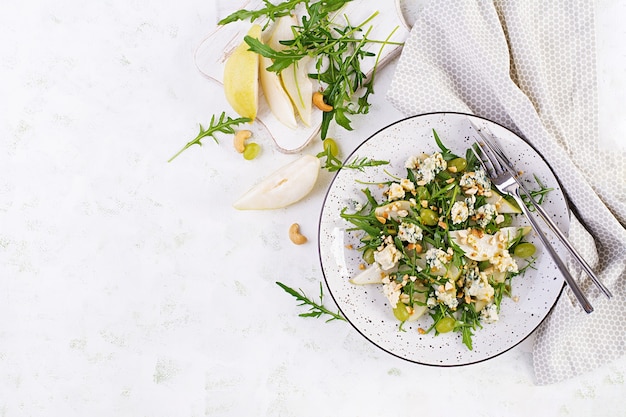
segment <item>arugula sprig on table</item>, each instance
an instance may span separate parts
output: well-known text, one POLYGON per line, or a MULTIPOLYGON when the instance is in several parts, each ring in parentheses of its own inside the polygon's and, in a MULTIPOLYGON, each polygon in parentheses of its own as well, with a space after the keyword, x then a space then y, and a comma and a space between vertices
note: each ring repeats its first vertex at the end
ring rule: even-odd
POLYGON ((252 121, 251 119, 243 117, 233 119, 222 112, 217 120, 215 115, 213 115, 210 121, 209 127, 205 129, 200 123, 199 126, 199 133, 194 139, 187 143, 184 147, 167 161, 170 162, 180 155, 183 151, 196 144, 200 146, 202 145, 201 140, 206 137, 211 137, 215 142, 219 144, 219 141, 215 135, 216 133, 233 134, 235 133, 234 126, 252 121))
POLYGON ((323 304, 323 289, 321 281, 320 283, 319 303, 310 300, 302 290, 298 291, 280 282, 276 282, 276 284, 289 294, 296 298, 301 303, 297 306, 309 305, 309 312, 299 314, 299 317, 309 317, 318 318, 324 315, 327 315, 331 317, 326 322, 336 320, 347 321, 339 312, 335 313, 327 309, 323 304))

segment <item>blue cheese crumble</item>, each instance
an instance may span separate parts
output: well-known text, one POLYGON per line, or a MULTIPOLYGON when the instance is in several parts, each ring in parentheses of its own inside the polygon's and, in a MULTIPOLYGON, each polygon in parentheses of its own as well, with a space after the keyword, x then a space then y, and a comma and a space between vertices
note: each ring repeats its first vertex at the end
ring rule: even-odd
POLYGON ((435 295, 438 301, 446 305, 452 309, 456 309, 458 305, 458 301, 457 296, 455 283, 451 280, 448 280, 445 284, 439 285, 435 288, 435 295))
POLYGON ((437 152, 429 156, 427 156, 421 160, 419 157, 413 156, 408 159, 405 164, 405 168, 411 169, 415 171, 415 178, 418 185, 422 186, 427 184, 434 180, 435 177, 438 173, 447 168, 447 163, 444 159, 441 153, 437 152))
POLYGON ((457 224, 462 223, 466 221, 469 215, 469 209, 465 201, 458 201, 453 204, 451 211, 451 216, 453 224, 457 224))
POLYGON ((415 184, 410 180, 406 178, 405 178, 400 181, 400 184, 405 191, 408 192, 412 192, 412 193, 416 191, 415 184))
POLYGON ((393 201, 403 199, 405 196, 405 191, 401 184, 397 183, 392 183, 389 188, 387 192, 388 198, 389 201, 393 201))
POLYGON ((383 243, 374 254, 374 259, 380 266, 382 270, 386 271, 394 268, 402 257, 402 254, 396 247, 391 236, 388 236, 383 243))
POLYGON ((491 204, 486 204, 476 209, 475 215, 475 220, 478 225, 484 228, 488 225, 497 214, 495 205, 491 204))
POLYGON ((466 298, 471 298, 482 301, 491 301, 494 296, 494 288, 489 283, 487 274, 479 271, 477 267, 476 268, 470 269, 467 274, 465 280, 465 287, 464 289, 466 298))
POLYGON ((465 194, 470 195, 480 195, 491 196, 491 183, 483 169, 479 168, 474 171, 464 173, 459 182, 459 184, 462 188, 465 194))
POLYGON ((501 272, 505 272, 518 273, 518 266, 514 258, 512 257, 507 249, 503 249, 492 256, 489 260, 496 270, 501 272))
POLYGON ((480 312, 481 320, 486 323, 491 324, 497 322, 499 319, 498 310, 497 312, 497 307, 494 303, 490 303, 484 307, 480 312))
POLYGON ((468 208, 468 215, 472 217, 475 213, 475 207, 476 199, 475 195, 470 195, 463 200, 466 204, 468 208))
POLYGON ((423 236, 423 231, 417 224, 404 222, 399 225, 398 231, 398 238, 403 241, 410 243, 416 243, 422 240, 423 236))
POLYGON ((400 283, 395 280, 391 279, 388 275, 383 278, 383 292, 389 301, 391 305, 395 307, 400 299, 401 293, 403 287, 403 283, 400 283))
POLYGON ((453 252, 451 248, 448 248, 448 252, 438 248, 429 248, 425 255, 425 259, 428 266, 430 266, 431 270, 435 272, 446 267, 443 265, 450 262, 452 258, 453 252))

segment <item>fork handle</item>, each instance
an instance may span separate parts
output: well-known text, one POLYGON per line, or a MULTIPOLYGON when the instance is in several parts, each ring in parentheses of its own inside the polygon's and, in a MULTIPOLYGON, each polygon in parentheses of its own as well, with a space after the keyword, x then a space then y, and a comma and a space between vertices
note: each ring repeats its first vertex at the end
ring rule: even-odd
POLYGON ((600 281, 586 261, 576 250, 571 244, 567 238, 563 233, 556 225, 545 211, 532 197, 525 188, 522 188, 528 199, 537 211, 540 216, 570 253, 573 257, 584 270, 598 288, 607 298, 611 298, 612 294, 608 288, 600 281))
POLYGON ((520 208, 529 221, 533 229, 536 233, 544 246, 556 264, 558 268, 563 275, 566 282, 572 291, 574 295, 586 313, 590 313, 593 312, 593 308, 564 263, 558 255, 532 215, 530 211, 526 206, 519 192, 519 188, 513 193, 513 196, 520 207, 520 208))

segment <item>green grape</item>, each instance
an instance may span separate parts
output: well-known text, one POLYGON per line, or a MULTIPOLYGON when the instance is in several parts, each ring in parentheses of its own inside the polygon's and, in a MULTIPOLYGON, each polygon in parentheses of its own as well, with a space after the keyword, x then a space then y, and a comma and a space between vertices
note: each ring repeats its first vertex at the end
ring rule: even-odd
POLYGON ((364 252, 362 256, 364 261, 369 264, 373 264, 375 260, 374 256, 375 250, 372 248, 367 248, 364 252))
POLYGON ((257 143, 252 142, 252 143, 247 144, 244 149, 243 155, 244 159, 248 160, 252 160, 256 158, 260 152, 261 148, 257 143))
POLYGON ((524 242, 526 243, 521 243, 516 246, 513 253, 515 257, 516 256, 522 258, 526 258, 530 257, 535 254, 536 248, 533 243, 524 242))
POLYGON ((427 200, 430 198, 430 194, 427 188, 423 186, 419 186, 416 190, 416 195, 419 201, 420 200, 427 200))
POLYGON ((461 172, 465 170, 467 166, 467 162, 465 158, 460 157, 450 160, 452 161, 448 161, 447 166, 449 171, 452 172, 461 172))
POLYGON ((394 309, 393 308, 393 313, 396 318, 397 319, 402 322, 406 321, 409 317, 410 315, 406 305, 403 303, 399 301, 394 309))
POLYGON ((428 226, 434 226, 438 224, 439 218, 438 214, 434 211, 430 209, 424 208, 420 210, 420 218, 423 224, 427 225, 428 226))
POLYGON ((438 333, 446 333, 452 331, 454 328, 456 321, 454 318, 448 316, 441 319, 436 323, 435 328, 438 333))
POLYGON ((323 142, 323 147, 324 151, 327 151, 330 147, 330 152, 332 156, 337 157, 338 153, 339 153, 338 146, 336 142, 336 141, 331 138, 326 138, 323 142))

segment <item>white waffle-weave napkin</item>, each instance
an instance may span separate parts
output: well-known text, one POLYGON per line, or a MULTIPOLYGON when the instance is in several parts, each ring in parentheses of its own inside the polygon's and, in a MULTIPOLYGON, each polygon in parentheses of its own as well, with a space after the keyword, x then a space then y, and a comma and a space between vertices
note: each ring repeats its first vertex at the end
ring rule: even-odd
POLYGON ((572 269, 596 310, 589 316, 582 311, 567 288, 551 314, 538 330, 533 353, 534 370, 537 384, 554 383, 604 365, 626 352, 626 178, 626 153, 619 151, 610 153, 599 149, 597 131, 596 73, 593 4, 591 0, 557 0, 548 2, 539 0, 439 0, 430 2, 420 11, 400 58, 387 96, 392 104, 408 116, 435 111, 456 111, 474 113, 506 126, 528 140, 548 162, 561 182, 573 209, 570 240, 595 268, 597 274, 615 295, 612 300, 605 299, 582 272, 572 265, 572 269))

